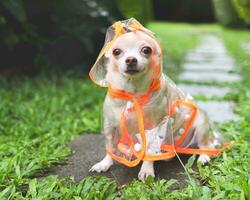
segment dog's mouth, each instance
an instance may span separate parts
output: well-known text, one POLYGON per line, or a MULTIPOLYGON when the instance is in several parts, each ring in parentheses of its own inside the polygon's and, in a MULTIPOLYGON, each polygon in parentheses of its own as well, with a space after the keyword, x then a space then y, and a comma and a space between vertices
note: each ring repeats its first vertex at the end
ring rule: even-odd
POLYGON ((139 72, 140 72, 138 69, 128 69, 124 72, 131 75, 138 73, 139 72))

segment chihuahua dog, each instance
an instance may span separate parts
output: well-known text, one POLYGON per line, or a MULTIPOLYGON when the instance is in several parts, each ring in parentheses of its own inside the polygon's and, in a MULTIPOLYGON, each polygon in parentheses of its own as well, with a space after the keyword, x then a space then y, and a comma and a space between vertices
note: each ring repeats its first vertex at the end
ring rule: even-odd
MULTIPOLYGON (((161 59, 161 49, 159 45, 155 40, 145 33, 140 31, 135 31, 124 34, 117 38, 110 49, 105 54, 106 61, 105 66, 107 71, 106 80, 109 85, 115 85, 117 89, 129 92, 139 97, 142 94, 146 92, 150 85, 149 75, 155 70, 151 63, 153 63, 157 60, 161 59)), ((105 99, 103 110, 104 114, 104 124, 103 129, 105 137, 106 146, 111 147, 117 144, 118 138, 117 133, 117 129, 119 126, 119 118, 127 103, 125 100, 112 98, 108 94, 105 99)), ((155 91, 153 96, 155 104, 149 108, 148 113, 158 113, 154 115, 159 115, 159 118, 164 118, 164 113, 159 108, 160 103, 173 96, 177 99, 183 99, 185 94, 176 87, 170 82, 167 81, 159 90, 155 91)), ((201 110, 199 109, 194 122, 190 130, 195 137, 194 137, 199 148, 211 148, 202 138, 209 132, 210 128, 206 114, 201 110)), ((92 167, 89 171, 103 172, 107 171, 112 166, 114 162, 110 155, 107 154, 103 159, 92 167)), ((154 167, 154 161, 143 161, 138 177, 141 180, 145 180, 146 177, 150 175, 155 178, 154 167)), ((211 158, 207 155, 200 155, 198 161, 203 164, 207 163, 211 158)), ((164 76, 162 72, 160 76, 164 76)))

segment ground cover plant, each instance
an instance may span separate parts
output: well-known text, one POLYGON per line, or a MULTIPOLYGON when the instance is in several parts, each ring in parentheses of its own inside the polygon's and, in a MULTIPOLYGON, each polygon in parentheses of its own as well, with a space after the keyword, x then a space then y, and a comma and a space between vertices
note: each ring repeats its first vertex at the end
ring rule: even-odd
POLYGON ((85 75, 84 79, 82 74, 72 72, 52 74, 45 73, 32 77, 0 77, 0 199, 128 199, 250 199, 250 161, 249 157, 250 107, 250 56, 241 47, 241 42, 250 42, 250 36, 249 32, 223 29, 216 26, 195 26, 184 24, 150 23, 149 27, 160 37, 164 51, 164 62, 167 68, 165 70, 172 79, 177 80, 177 76, 181 69, 180 65, 185 54, 196 45, 203 33, 212 32, 218 34, 224 39, 226 47, 235 59, 244 78, 241 84, 237 85, 238 93, 225 98, 236 101, 236 111, 240 117, 236 122, 221 124, 219 129, 235 142, 234 148, 221 154, 205 167, 198 166, 199 172, 194 171, 190 168, 194 160, 192 156, 186 167, 190 177, 186 188, 177 190, 169 189, 174 184, 179 184, 174 180, 153 180, 149 177, 144 184, 136 180, 125 186, 119 186, 110 180, 101 176, 84 178, 80 183, 74 183, 70 178, 60 179, 56 176, 40 177, 34 177, 38 171, 57 162, 63 162, 63 158, 71 153, 67 145, 69 141, 78 135, 90 132, 99 133, 100 126, 101 106, 104 95, 104 91, 91 83, 85 75))

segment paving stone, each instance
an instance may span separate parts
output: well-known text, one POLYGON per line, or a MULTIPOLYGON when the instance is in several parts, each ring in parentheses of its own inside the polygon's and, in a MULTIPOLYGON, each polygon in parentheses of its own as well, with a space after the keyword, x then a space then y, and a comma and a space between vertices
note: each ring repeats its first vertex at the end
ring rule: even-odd
POLYGON ((206 72, 217 71, 215 72, 220 71, 226 72, 235 71, 237 69, 234 64, 228 64, 221 62, 206 62, 202 63, 198 62, 193 63, 191 62, 185 62, 182 66, 185 71, 208 71, 206 72))
POLYGON ((214 97, 223 97, 231 91, 230 88, 226 87, 222 87, 208 86, 204 85, 186 84, 178 84, 178 87, 184 91, 186 93, 188 93, 193 96, 197 96, 214 97))
POLYGON ((206 56, 198 54, 187 54, 184 60, 187 62, 205 62, 209 61, 210 57, 211 56, 206 56))
POLYGON ((200 46, 198 46, 198 47, 188 52, 188 55, 192 55, 196 54, 201 55, 212 55, 217 54, 215 55, 226 57, 224 56, 229 57, 230 57, 230 56, 225 49, 221 50, 221 49, 215 46, 214 48, 207 48, 200 46))
POLYGON ((219 37, 210 35, 205 35, 207 36, 204 36, 196 48, 195 48, 188 53, 185 59, 185 61, 190 62, 190 61, 195 62, 203 61, 204 63, 210 60, 212 60, 217 62, 221 62, 228 63, 229 61, 229 65, 234 65, 234 61, 231 57, 227 52, 222 41, 219 37))
POLYGON ((237 82, 241 81, 241 76, 237 74, 232 73, 214 72, 207 72, 202 71, 198 72, 192 71, 185 71, 181 73, 179 77, 179 80, 183 81, 202 82, 222 82, 220 83, 229 82, 227 83, 237 82))
MULTIPOLYGON (((134 179, 136 179, 139 172, 140 166, 133 167, 131 168, 117 163, 107 172, 99 174, 97 173, 90 173, 89 170, 91 166, 98 162, 105 156, 104 141, 104 136, 97 134, 86 134, 78 137, 70 143, 70 147, 74 152, 73 156, 68 157, 64 165, 58 165, 54 166, 48 170, 48 175, 57 175, 60 177, 69 176, 73 176, 75 181, 78 182, 87 176, 94 175, 103 175, 115 180, 119 186, 130 182, 134 179)), ((155 174, 157 178, 161 178, 168 179, 174 178, 180 180, 180 187, 184 187, 186 183, 185 180, 187 180, 187 176, 183 174, 184 170, 181 165, 178 159, 174 157, 174 159, 167 161, 159 161, 155 162, 155 174)), ((181 159, 185 164, 190 156, 183 156, 182 154, 181 159)))
POLYGON ((189 62, 209 62, 209 61, 224 63, 222 62, 226 63, 230 63, 229 64, 233 63, 233 62, 232 58, 223 54, 219 55, 221 54, 212 53, 214 54, 202 54, 194 53, 190 54, 191 53, 187 54, 185 58, 184 57, 184 61, 189 62))
POLYGON ((208 116, 211 121, 221 123, 229 120, 233 120, 237 119, 237 117, 233 112, 234 104, 233 102, 221 101, 215 101, 203 102, 199 101, 198 103, 197 101, 198 106, 208 114, 208 116))
POLYGON ((245 50, 246 52, 250 54, 250 43, 248 42, 244 42, 246 43, 241 43, 241 48, 245 50))
POLYGON ((230 55, 226 52, 217 52, 217 49, 214 49, 214 50, 210 52, 208 51, 201 51, 195 50, 188 52, 187 56, 192 57, 190 58, 195 57, 202 57, 202 56, 206 57, 206 56, 208 57, 215 56, 216 59, 220 58, 221 59, 229 60, 233 61, 230 55))

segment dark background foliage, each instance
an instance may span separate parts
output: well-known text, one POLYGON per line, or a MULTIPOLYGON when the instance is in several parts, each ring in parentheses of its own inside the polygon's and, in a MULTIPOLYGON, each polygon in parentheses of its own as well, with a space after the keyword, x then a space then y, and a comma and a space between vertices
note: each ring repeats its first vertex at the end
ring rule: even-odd
POLYGON ((1 74, 24 73, 33 74, 42 70, 63 70, 68 69, 83 70, 88 71, 102 46, 106 29, 113 22, 124 18, 134 17, 144 24, 153 19, 156 20, 181 21, 196 23, 207 22, 213 22, 217 19, 222 25, 233 27, 240 27, 245 23, 249 23, 250 20, 249 11, 250 0, 208 0, 204 1, 196 0, 123 0, 50 0, 0 0, 0 72, 1 74))
POLYGON ((170 0, 160 1, 156 0, 158 1, 153 1, 154 10, 155 15, 155 19, 163 21, 163 20, 172 21, 199 23, 204 22, 213 22, 215 21, 213 13, 213 5, 211 0, 207 0, 203 1, 199 0, 174 0, 176 1, 170 0))
POLYGON ((213 0, 215 9, 215 14, 219 22, 225 26, 234 27, 242 26, 242 21, 238 15, 238 14, 235 8, 230 0, 213 0))
POLYGON ((92 59, 96 54, 96 50, 103 39, 103 35, 107 26, 115 19, 122 17, 112 0, 106 0, 102 1, 98 0, 74 0, 70 1, 64 0, 4 0, 0 2, 1 20, 1 35, 0 54, 3 55, 0 66, 7 68, 18 65, 23 65, 18 68, 29 69, 31 65, 49 67, 54 64, 64 67, 70 65, 74 66, 85 63, 92 59))

